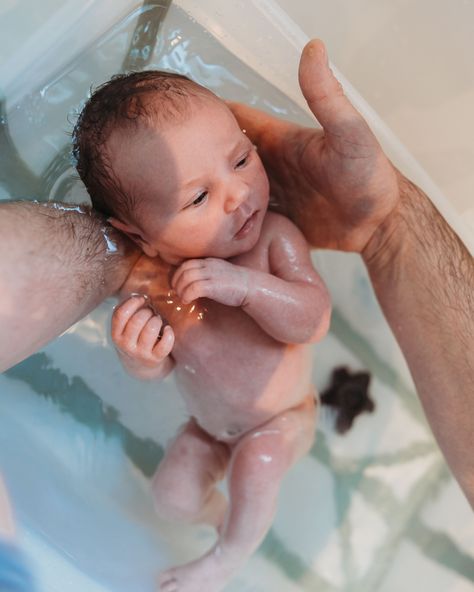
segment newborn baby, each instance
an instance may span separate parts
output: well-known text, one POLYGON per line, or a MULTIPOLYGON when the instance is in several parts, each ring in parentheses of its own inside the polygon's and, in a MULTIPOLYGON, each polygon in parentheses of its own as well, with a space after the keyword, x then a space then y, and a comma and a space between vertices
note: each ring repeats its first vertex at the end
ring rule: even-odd
POLYGON ((253 552, 267 533, 274 516, 280 484, 287 470, 312 447, 317 413, 316 394, 311 382, 311 344, 323 338, 329 328, 330 300, 322 280, 312 266, 308 247, 300 231, 285 217, 268 211, 269 183, 258 154, 224 102, 208 90, 179 75, 154 70, 117 77, 98 89, 85 107, 76 126, 74 137, 78 170, 96 207, 108 217, 110 223, 133 239, 143 253, 122 291, 128 298, 113 312, 112 336, 125 368, 139 378, 160 380, 173 370, 190 417, 169 447, 152 481, 156 509, 164 518, 213 525, 218 533, 217 542, 205 555, 188 564, 169 569, 160 575, 161 592, 219 592, 253 552), (227 475, 229 501, 215 486, 227 475))

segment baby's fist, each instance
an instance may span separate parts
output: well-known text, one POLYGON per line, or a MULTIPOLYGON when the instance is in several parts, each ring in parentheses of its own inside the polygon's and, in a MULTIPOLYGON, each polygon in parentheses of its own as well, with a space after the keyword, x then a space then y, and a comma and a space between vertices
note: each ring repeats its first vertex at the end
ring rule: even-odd
POLYGON ((126 356, 136 364, 150 368, 160 364, 170 353, 174 344, 174 332, 169 325, 163 326, 162 318, 146 305, 146 300, 144 296, 132 296, 126 300, 115 309, 112 318, 112 338, 115 345, 121 354, 126 356))
POLYGON ((190 259, 181 264, 173 275, 171 285, 185 305, 199 298, 208 298, 229 306, 241 307, 247 298, 249 281, 247 269, 222 259, 209 257, 200 259, 190 259))

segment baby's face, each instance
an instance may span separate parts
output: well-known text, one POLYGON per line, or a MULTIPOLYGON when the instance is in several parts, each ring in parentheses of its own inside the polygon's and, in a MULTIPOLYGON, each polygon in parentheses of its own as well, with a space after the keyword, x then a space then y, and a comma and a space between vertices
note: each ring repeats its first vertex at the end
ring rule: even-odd
POLYGON ((186 259, 212 256, 226 259, 251 250, 258 240, 269 197, 269 183, 261 161, 252 144, 240 128, 231 112, 223 102, 210 98, 197 100, 182 121, 173 122, 161 129, 144 131, 125 141, 112 143, 111 151, 114 162, 114 168, 126 190, 130 190, 132 195, 140 197, 137 207, 137 226, 133 228, 140 237, 143 250, 152 257, 158 254, 169 263, 177 264, 186 259))

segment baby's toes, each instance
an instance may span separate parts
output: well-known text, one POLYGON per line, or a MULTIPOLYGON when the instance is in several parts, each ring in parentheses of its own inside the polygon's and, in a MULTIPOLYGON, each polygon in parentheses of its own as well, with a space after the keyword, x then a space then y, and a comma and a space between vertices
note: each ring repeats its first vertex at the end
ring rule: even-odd
POLYGON ((178 592, 179 588, 178 586, 178 582, 172 571, 167 571, 160 574, 159 581, 159 586, 160 584, 159 591, 162 592, 178 592))

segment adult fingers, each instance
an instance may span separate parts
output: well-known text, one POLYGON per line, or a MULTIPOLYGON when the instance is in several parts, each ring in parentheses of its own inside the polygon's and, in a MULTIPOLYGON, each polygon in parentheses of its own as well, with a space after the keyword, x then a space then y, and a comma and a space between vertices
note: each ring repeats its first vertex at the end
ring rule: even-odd
POLYGON ((299 83, 303 94, 311 110, 319 122, 326 131, 334 133, 338 135, 345 132, 347 122, 357 120, 366 124, 362 117, 347 98, 341 85, 334 75, 329 65, 325 44, 320 39, 313 39, 304 47, 300 61, 299 70, 299 83))

